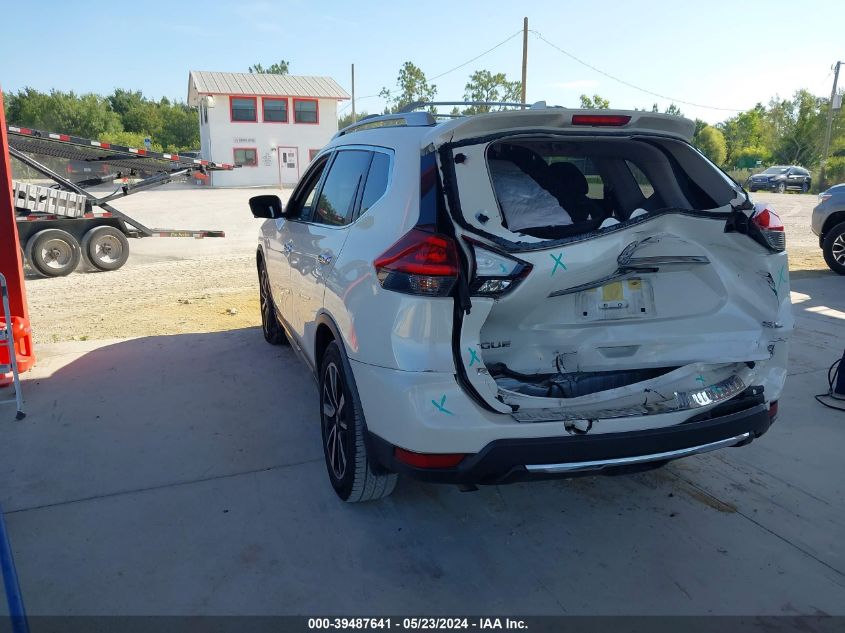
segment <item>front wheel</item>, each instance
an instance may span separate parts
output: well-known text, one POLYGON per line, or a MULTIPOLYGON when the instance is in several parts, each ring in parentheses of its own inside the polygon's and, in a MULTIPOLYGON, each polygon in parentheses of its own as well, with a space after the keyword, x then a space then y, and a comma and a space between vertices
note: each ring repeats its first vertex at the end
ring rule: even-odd
POLYGON ((842 222, 831 229, 825 237, 822 245, 824 258, 828 266, 835 272, 841 275, 845 275, 845 222, 842 222))
POLYGON ((806 193, 805 194, 809 191, 810 187, 810 183, 807 181, 805 181, 802 185, 802 193, 806 193))
POLYGON ((785 193, 786 191, 786 187, 785 183, 782 182, 778 184, 777 188, 777 192, 781 194, 785 193))
POLYGON ((387 496, 394 490, 398 475, 386 471, 377 465, 371 464, 367 454, 365 438, 365 420, 360 399, 354 384, 349 365, 336 342, 332 341, 324 352, 319 382, 321 428, 325 460, 330 481, 337 495, 346 502, 356 502, 376 500, 387 496))
POLYGON ((270 281, 264 262, 260 261, 258 267, 260 308, 262 324, 262 330, 265 340, 272 345, 280 345, 286 343, 287 339, 278 319, 270 288, 270 281))

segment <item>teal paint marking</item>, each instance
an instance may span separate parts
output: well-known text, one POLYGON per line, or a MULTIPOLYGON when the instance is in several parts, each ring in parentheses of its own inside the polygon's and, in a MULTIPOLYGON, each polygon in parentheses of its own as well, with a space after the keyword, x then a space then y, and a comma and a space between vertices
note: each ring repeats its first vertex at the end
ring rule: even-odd
POLYGON ((500 266, 503 273, 507 274, 508 270, 506 266, 502 263, 500 263, 500 266))
POLYGON ((558 267, 560 267, 564 270, 568 270, 567 269, 566 265, 562 262, 562 258, 563 254, 561 253, 557 255, 551 254, 548 255, 553 259, 555 263, 552 271, 551 272, 551 276, 555 276, 554 275, 558 267))
POLYGON ((706 383, 705 378, 701 375, 699 375, 696 379, 696 380, 701 382, 703 387, 706 383))
POLYGON ((777 284, 776 282, 775 294, 779 297, 779 290, 782 284, 785 284, 787 281, 785 277, 785 265, 780 268, 777 284))
POLYGON ((471 348, 467 348, 470 354, 470 360, 469 367, 472 367, 477 361, 480 365, 480 359, 477 354, 475 349, 471 348))
POLYGON ((443 395, 439 404, 436 400, 431 400, 432 404, 441 412, 449 415, 454 415, 453 413, 445 408, 446 395, 443 395))

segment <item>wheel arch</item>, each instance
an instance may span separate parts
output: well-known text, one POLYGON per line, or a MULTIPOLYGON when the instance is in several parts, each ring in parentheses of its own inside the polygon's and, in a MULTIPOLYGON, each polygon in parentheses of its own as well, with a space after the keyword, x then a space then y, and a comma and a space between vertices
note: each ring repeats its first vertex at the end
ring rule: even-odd
POLYGON ((836 226, 845 221, 845 210, 841 210, 830 214, 825 220, 821 230, 820 241, 824 240, 828 232, 836 226))
POLYGON ((340 331, 333 319, 327 313, 323 312, 318 315, 316 320, 317 326, 315 333, 314 346, 314 367, 317 374, 320 370, 323 356, 328 345, 334 340, 340 348, 343 355, 348 358, 340 331))

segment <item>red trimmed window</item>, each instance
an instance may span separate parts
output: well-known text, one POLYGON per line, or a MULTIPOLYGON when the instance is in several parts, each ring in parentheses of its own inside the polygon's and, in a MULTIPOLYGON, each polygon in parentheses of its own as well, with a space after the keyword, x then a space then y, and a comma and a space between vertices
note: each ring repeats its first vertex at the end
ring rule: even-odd
POLYGON ((319 113, 318 100, 314 99, 298 99, 294 98, 294 119, 295 123, 314 124, 319 124, 319 113))
POLYGON ((233 161, 235 165, 254 167, 258 165, 257 148, 233 148, 233 161))
POLYGON ((287 98, 276 98, 262 97, 263 115, 263 121, 266 123, 288 123, 288 102, 287 98))
POLYGON ((257 122, 257 97, 238 97, 230 96, 230 114, 232 122, 257 122))
POLYGON ((313 161, 315 157, 316 157, 320 150, 318 149, 309 149, 309 162, 313 161))

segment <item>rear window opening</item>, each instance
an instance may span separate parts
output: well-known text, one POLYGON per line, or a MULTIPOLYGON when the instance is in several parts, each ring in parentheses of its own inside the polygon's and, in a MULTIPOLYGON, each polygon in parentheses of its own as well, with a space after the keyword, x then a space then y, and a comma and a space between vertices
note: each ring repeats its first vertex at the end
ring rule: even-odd
POLYGON ((544 374, 524 374, 511 370, 503 362, 488 364, 489 372, 501 389, 524 395, 536 397, 569 399, 619 388, 660 377, 679 368, 675 367, 654 368, 593 372, 575 372, 544 374))
MULTIPOLYGON (((718 169, 685 142, 656 137, 591 138, 504 138, 490 143, 486 150, 486 161, 490 180, 504 228, 511 232, 543 239, 558 239, 586 233, 665 209, 704 211, 724 206, 737 196, 736 190, 718 169)), ((461 191, 462 204, 468 193, 461 191)))

